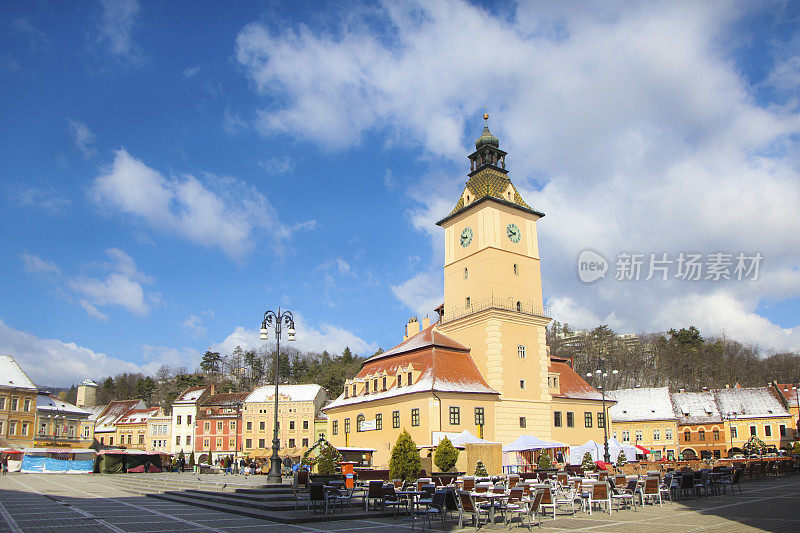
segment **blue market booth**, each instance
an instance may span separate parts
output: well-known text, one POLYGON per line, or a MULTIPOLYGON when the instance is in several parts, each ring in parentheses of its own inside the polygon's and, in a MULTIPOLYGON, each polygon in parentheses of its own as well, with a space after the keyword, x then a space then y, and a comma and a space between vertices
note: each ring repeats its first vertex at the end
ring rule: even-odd
POLYGON ((44 448, 25 448, 23 454, 20 471, 24 473, 55 473, 78 474, 92 473, 94 465, 95 451, 90 449, 44 448))

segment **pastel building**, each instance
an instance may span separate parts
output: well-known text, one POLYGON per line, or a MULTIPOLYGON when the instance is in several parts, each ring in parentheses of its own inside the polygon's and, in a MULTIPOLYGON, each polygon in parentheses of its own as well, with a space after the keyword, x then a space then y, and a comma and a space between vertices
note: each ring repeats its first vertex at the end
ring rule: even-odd
POLYGON ((90 447, 94 441, 94 421, 90 419, 90 412, 86 410, 53 397, 47 393, 41 392, 37 395, 36 410, 36 434, 34 440, 34 447, 56 447, 85 449, 90 447))
POLYGON ((171 453, 172 446, 171 435, 172 417, 169 415, 159 414, 156 416, 152 416, 147 419, 147 430, 145 440, 147 445, 145 450, 167 454, 171 453))
POLYGON ((671 395, 674 411, 676 416, 681 453, 684 459, 691 460, 697 458, 716 458, 727 457, 728 447, 727 431, 713 391, 703 392, 680 392, 671 395))
POLYGON ((117 442, 119 446, 123 446, 130 449, 146 450, 148 446, 148 422, 150 418, 162 415, 160 408, 154 406, 153 408, 135 409, 130 410, 116 421, 115 426, 117 442))
POLYGON ((241 452, 242 420, 242 406, 249 393, 226 393, 222 394, 210 394, 202 398, 199 405, 195 427, 194 451, 198 462, 207 462, 210 458, 213 462, 223 456, 239 456, 241 452))
POLYGON ((145 409, 146 407, 142 400, 125 400, 123 401, 113 401, 106 405, 95 406, 87 410, 90 412, 90 419, 94 424, 94 439, 102 446, 121 446, 120 440, 116 430, 116 424, 118 420, 134 409, 145 409))
POLYGON ((678 425, 668 387, 640 388, 620 389, 606 392, 616 402, 609 410, 609 415, 612 421, 612 430, 611 435, 623 444, 637 445, 650 451, 653 460, 668 459, 673 460, 679 456, 678 425))
POLYGON ((729 450, 740 451, 751 436, 757 437, 767 445, 779 449, 787 447, 792 438, 791 431, 793 424, 793 418, 783 402, 780 394, 772 387, 750 388, 739 388, 714 389, 715 399, 729 436, 729 450))
MULTIPOLYGON (((321 386, 314 384, 301 384, 299 385, 279 385, 278 394, 278 424, 281 455, 299 457, 316 442, 315 421, 322 407, 327 400, 327 393, 321 386)), ((270 456, 274 432, 275 394, 275 385, 266 385, 253 390, 244 401, 242 414, 243 432, 243 451, 250 456, 270 456)))
POLYGON ((36 414, 36 404, 38 389, 12 356, 0 355, 0 447, 19 448, 31 447, 33 443, 36 414))
POLYGON ((182 451, 188 460, 189 455, 195 451, 195 437, 199 403, 207 396, 213 394, 214 388, 213 386, 191 387, 182 392, 172 404, 171 423, 171 453, 176 456, 182 451))

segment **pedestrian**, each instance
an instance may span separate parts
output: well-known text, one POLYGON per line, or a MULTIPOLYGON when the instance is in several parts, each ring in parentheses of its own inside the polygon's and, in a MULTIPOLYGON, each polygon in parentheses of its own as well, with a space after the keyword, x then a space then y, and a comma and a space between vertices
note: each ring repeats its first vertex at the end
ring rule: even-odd
POLYGON ((6 475, 8 471, 8 457, 7 455, 3 455, 2 460, 2 475, 6 475))

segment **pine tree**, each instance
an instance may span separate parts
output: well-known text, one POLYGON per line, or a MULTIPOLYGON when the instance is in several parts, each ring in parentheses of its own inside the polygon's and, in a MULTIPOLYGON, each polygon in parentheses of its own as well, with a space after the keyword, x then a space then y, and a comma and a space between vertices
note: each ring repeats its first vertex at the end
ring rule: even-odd
POLYGON ((489 474, 488 473, 482 461, 478 460, 476 465, 475 472, 474 476, 486 476, 489 474))
POLYGON ((538 468, 543 470, 552 468, 552 461, 549 453, 545 449, 540 455, 538 461, 538 468))
POLYGON ((619 468, 627 463, 627 459, 625 454, 624 451, 620 451, 619 456, 618 454, 616 466, 619 468))
POLYGON ((194 467, 195 465, 195 458, 193 450, 190 454, 188 464, 190 467, 194 467))
POLYGON ((588 471, 593 470, 596 468, 594 461, 590 452, 586 452, 583 458, 581 466, 584 471, 588 471))
POLYGON ((343 460, 341 453, 334 447, 326 443, 321 448, 317 462, 317 473, 325 475, 331 475, 336 473, 336 468, 339 462, 343 460))
POLYGON ((403 430, 391 452, 390 467, 390 476, 394 479, 402 479, 406 481, 415 479, 421 468, 421 460, 416 445, 407 431, 403 430))
POLYGON ((449 438, 445 437, 442 441, 439 442, 434 455, 434 464, 438 467, 441 472, 448 472, 456 465, 459 454, 459 452, 452 444, 449 438))

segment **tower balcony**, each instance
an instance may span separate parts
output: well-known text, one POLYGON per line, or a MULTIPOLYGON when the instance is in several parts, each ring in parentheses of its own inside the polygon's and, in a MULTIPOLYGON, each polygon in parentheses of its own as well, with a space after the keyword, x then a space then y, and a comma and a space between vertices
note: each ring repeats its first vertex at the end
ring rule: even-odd
POLYGON ((445 308, 444 315, 441 320, 442 324, 446 323, 485 311, 491 309, 501 310, 550 319, 551 317, 551 311, 549 305, 540 306, 516 300, 513 297, 501 298, 493 296, 483 300, 471 301, 469 305, 461 308, 445 308))

